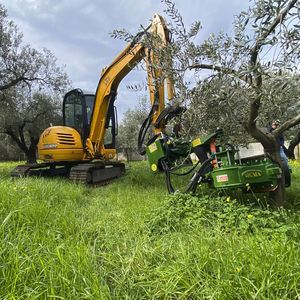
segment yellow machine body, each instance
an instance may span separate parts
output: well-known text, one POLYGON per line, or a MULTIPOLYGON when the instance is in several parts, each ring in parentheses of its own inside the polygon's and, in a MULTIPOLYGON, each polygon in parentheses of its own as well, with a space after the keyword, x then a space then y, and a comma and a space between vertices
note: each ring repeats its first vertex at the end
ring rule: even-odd
MULTIPOLYGON (((38 145, 38 159, 49 162, 68 161, 92 160, 86 156, 86 152, 83 146, 81 137, 77 130, 71 127, 63 126, 53 126, 44 130, 40 137, 38 145)), ((116 155, 116 149, 105 149, 104 146, 101 150, 101 157, 105 160, 113 159, 116 155)))
POLYGON ((146 30, 138 34, 133 40, 113 61, 110 65, 102 70, 97 89, 95 94, 85 94, 81 89, 74 89, 66 94, 63 101, 63 126, 53 126, 44 130, 40 137, 38 145, 38 158, 44 162, 28 166, 17 166, 12 172, 12 176, 25 176, 33 174, 50 176, 65 175, 74 180, 94 184, 101 182, 106 182, 112 178, 117 178, 125 172, 125 165, 116 161, 111 161, 116 155, 117 117, 114 103, 116 99, 118 86, 123 79, 142 59, 146 59, 150 100, 153 110, 151 116, 151 124, 154 133, 159 135, 165 129, 165 122, 156 124, 157 119, 165 107, 165 88, 169 100, 173 100, 174 92, 173 81, 163 74, 162 70, 152 67, 160 60, 155 55, 155 49, 147 49, 142 41, 146 33, 160 37, 160 42, 155 46, 159 48, 166 46, 170 41, 169 34, 163 18, 156 13, 151 23, 146 30))
POLYGON ((73 128, 65 126, 54 126, 48 128, 44 130, 40 137, 38 145, 38 159, 45 161, 75 161, 84 159, 84 151, 80 134, 73 128))

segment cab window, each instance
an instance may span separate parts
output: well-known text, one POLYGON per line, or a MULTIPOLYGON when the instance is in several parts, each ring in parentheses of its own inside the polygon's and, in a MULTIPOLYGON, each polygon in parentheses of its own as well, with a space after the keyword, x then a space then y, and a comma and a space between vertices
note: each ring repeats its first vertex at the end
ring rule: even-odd
POLYGON ((92 114, 94 105, 95 97, 94 95, 86 95, 85 98, 86 104, 87 120, 88 125, 90 125, 91 121, 92 114))
POLYGON ((83 120, 82 101, 82 97, 79 97, 75 95, 70 95, 65 101, 65 125, 76 128, 77 129, 82 129, 83 127, 83 120))

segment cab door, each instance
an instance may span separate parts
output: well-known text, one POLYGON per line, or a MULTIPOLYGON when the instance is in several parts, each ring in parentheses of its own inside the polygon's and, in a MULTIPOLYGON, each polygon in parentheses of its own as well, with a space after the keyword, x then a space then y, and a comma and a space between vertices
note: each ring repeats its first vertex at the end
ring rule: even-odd
POLYGON ((89 94, 84 94, 81 89, 76 89, 67 93, 64 98, 63 103, 63 125, 71 127, 77 130, 80 134, 84 143, 89 134, 91 118, 95 99, 95 95, 89 94))

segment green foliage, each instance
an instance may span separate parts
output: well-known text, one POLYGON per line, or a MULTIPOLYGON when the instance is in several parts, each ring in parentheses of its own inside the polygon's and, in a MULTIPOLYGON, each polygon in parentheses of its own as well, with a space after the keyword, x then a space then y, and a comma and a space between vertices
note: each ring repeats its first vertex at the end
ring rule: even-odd
MULTIPOLYGON (((225 299, 297 299, 300 292, 300 282, 299 219, 296 213, 297 206, 291 206, 290 211, 271 211, 253 206, 248 206, 224 197, 209 195, 203 190, 201 196, 180 195, 167 196, 163 175, 153 176, 145 162, 131 164, 127 171, 127 175, 108 185, 97 188, 90 188, 61 179, 26 178, 11 180, 8 172, 14 165, 9 163, 1 164, 0 173, 0 267, 0 299, 7 299, 225 299)), ((289 193, 290 200, 299 198, 299 186, 295 183, 289 193)), ((299 165, 293 167, 294 183, 300 178, 299 165)))
POLYGON ((35 162, 36 158, 36 145, 38 142, 39 137, 43 130, 48 127, 52 123, 61 124, 61 102, 56 98, 52 97, 40 92, 36 92, 31 95, 29 95, 20 89, 12 89, 2 94, 0 92, 0 102, 2 102, 2 115, 0 119, 0 131, 6 135, 6 147, 11 150, 15 144, 26 157, 28 162, 35 162))
POLYGON ((288 204, 288 208, 293 209, 300 210, 300 193, 296 192, 298 191, 297 181, 299 184, 300 176, 300 161, 294 160, 295 161, 290 161, 289 164, 292 170, 292 181, 293 183, 291 187, 287 189, 288 204))
POLYGON ((227 233, 232 232, 239 234, 245 234, 249 233, 256 234, 273 235, 282 233, 299 237, 298 231, 299 227, 295 226, 295 222, 299 223, 299 218, 297 214, 292 214, 286 210, 272 210, 248 204, 243 204, 234 199, 229 196, 227 197, 205 195, 200 197, 194 196, 187 194, 177 193, 168 197, 167 201, 162 206, 155 210, 150 214, 147 226, 152 234, 163 234, 174 231, 199 228, 205 227, 208 230, 227 233))
POLYGON ((48 49, 44 48, 40 51, 31 47, 31 46, 23 43, 23 35, 19 28, 15 25, 13 21, 9 20, 5 7, 1 3, 0 8, 0 87, 0 91, 4 91, 18 86, 27 91, 37 87, 40 89, 47 88, 49 92, 52 91, 62 91, 68 83, 68 78, 63 68, 57 66, 57 61, 54 55, 48 49))
POLYGON ((160 62, 175 80, 176 94, 176 101, 184 104, 189 108, 183 117, 183 126, 184 136, 195 136, 202 132, 210 132, 217 127, 223 128, 230 136, 232 142, 240 144, 249 142, 255 136, 249 131, 248 124, 252 105, 255 100, 259 109, 255 121, 260 127, 264 128, 274 119, 281 119, 282 122, 290 120, 299 114, 299 35, 298 25, 299 21, 299 1, 294 0, 286 1, 257 0, 250 3, 249 9, 238 14, 233 21, 233 34, 223 31, 212 33, 206 40, 199 42, 201 31, 200 21, 194 22, 191 27, 187 28, 185 22, 176 6, 175 2, 171 0, 163 0, 169 20, 168 26, 172 33, 173 41, 159 57, 160 62), (169 64, 171 56, 174 63, 169 64))
POLYGON ((0 3, 0 101, 2 109, 0 115, 0 132, 5 135, 9 136, 8 142, 17 146, 26 155, 28 162, 35 162, 36 145, 40 134, 50 123, 54 123, 59 119, 60 115, 57 111, 61 96, 69 84, 69 81, 64 69, 58 66, 55 56, 48 50, 44 48, 40 51, 24 44, 21 30, 8 18, 6 10, 0 3))
POLYGON ((139 131, 143 122, 146 118, 150 110, 150 106, 147 102, 146 96, 139 99, 139 103, 133 108, 126 111, 124 115, 121 123, 119 127, 118 142, 118 148, 122 150, 126 155, 127 161, 132 160, 132 156, 138 154, 138 139, 139 131))

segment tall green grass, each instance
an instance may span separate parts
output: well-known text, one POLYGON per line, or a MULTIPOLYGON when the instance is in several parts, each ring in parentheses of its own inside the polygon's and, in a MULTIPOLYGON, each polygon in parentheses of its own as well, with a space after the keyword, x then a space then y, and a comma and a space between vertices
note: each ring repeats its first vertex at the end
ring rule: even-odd
POLYGON ((151 175, 146 162, 131 164, 127 175, 106 186, 95 188, 90 188, 61 179, 28 178, 11 180, 8 173, 14 164, 2 164, 0 171, 0 299, 229 299, 300 299, 299 205, 299 190, 300 168, 295 164, 293 174, 294 184, 288 192, 290 206, 288 210, 271 211, 257 204, 241 202, 238 198, 208 194, 203 190, 195 197, 178 194, 174 196, 167 196, 163 175, 151 175))

